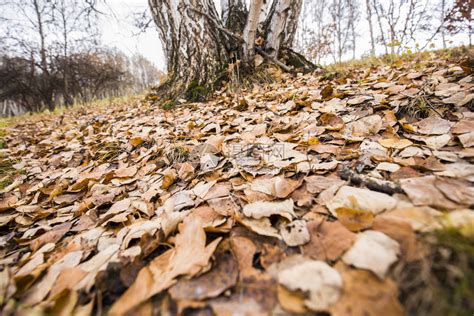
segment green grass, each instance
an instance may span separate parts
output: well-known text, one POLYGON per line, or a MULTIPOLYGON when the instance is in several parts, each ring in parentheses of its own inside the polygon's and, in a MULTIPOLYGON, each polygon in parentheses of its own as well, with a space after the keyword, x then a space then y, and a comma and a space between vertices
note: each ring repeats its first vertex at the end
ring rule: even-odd
POLYGON ((453 48, 449 48, 430 51, 413 52, 407 51, 399 55, 395 54, 387 54, 379 56, 369 56, 358 59, 348 61, 339 63, 334 63, 327 66, 324 68, 329 72, 347 72, 356 68, 361 69, 366 69, 372 67, 386 65, 397 67, 403 66, 404 63, 415 62, 415 66, 422 67, 421 62, 433 60, 433 55, 437 56, 439 60, 455 60, 464 55, 469 48, 470 47, 457 47, 453 48))
POLYGON ((12 126, 17 122, 22 121, 26 119, 30 119, 49 117, 55 117, 70 111, 79 109, 83 108, 87 109, 94 108, 103 108, 109 106, 135 102, 143 100, 146 94, 135 94, 137 95, 132 95, 113 97, 100 99, 96 99, 86 102, 76 102, 69 107, 63 106, 57 106, 52 112, 47 109, 39 112, 27 112, 18 116, 14 117, 4 118, 0 118, 0 138, 3 129, 4 131, 8 126, 12 126))
POLYGON ((438 242, 438 250, 439 254, 435 257, 436 262, 433 263, 434 272, 441 285, 439 289, 439 299, 444 302, 442 310, 444 315, 471 315, 474 311, 474 246, 474 238, 465 236, 457 228, 445 228, 434 232, 438 242))
POLYGON ((7 134, 7 128, 11 125, 14 120, 13 118, 0 118, 0 149, 2 149, 6 147, 7 143, 5 137, 7 134))

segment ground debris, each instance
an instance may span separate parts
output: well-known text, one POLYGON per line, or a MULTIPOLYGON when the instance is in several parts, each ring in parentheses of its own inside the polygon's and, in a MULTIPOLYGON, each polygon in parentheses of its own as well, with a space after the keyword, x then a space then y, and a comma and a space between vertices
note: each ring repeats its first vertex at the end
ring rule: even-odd
MULTIPOLYGON (((175 314, 199 313, 206 314, 267 314, 323 312, 335 315, 401 315, 414 309, 406 281, 414 277, 400 272, 400 266, 423 267, 427 258, 439 258, 453 265, 456 247, 444 240, 446 251, 433 251, 432 239, 426 246, 425 235, 439 236, 440 229, 447 229, 461 240, 474 239, 474 156, 472 99, 474 78, 461 70, 454 72, 447 71, 456 65, 433 54, 428 58, 407 60, 400 64, 373 66, 370 71, 354 69, 331 80, 326 74, 282 75, 283 81, 240 93, 240 101, 227 91, 217 92, 214 100, 204 103, 189 103, 168 112, 150 104, 124 104, 103 108, 87 108, 65 112, 59 125, 53 115, 37 115, 17 122, 8 129, 3 150, 0 199, 0 310, 2 315, 41 313, 90 315, 97 313, 116 315, 151 312, 175 314)), ((416 314, 429 315, 440 298, 427 295, 416 314)), ((456 289, 455 280, 462 280, 471 254, 450 279, 450 288, 456 289)), ((445 299, 459 305, 451 310, 461 311, 467 297, 445 299)))

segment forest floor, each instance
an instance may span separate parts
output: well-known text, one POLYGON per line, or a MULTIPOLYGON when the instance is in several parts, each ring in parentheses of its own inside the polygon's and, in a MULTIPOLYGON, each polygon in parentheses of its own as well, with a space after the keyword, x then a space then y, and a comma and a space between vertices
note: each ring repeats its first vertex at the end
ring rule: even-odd
POLYGON ((170 111, 137 100, 104 107, 82 107, 55 114, 41 114, 14 120, 3 130, 0 157, 0 310, 2 315, 99 315, 103 314, 166 315, 269 315, 301 314, 344 315, 471 315, 474 311, 474 123, 474 82, 472 63, 464 50, 411 55, 387 62, 354 63, 313 74, 292 76, 270 69, 276 82, 239 93, 219 92, 210 102, 185 104, 170 111))

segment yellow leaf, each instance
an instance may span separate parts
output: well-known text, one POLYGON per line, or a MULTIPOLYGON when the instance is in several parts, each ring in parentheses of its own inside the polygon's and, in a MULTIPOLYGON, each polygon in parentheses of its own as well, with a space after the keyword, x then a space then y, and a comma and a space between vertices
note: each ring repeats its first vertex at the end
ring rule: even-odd
POLYGON ((142 137, 138 136, 134 137, 133 136, 130 140, 130 144, 131 142, 132 146, 136 147, 140 145, 144 142, 144 139, 142 137))
POLYGON ((379 143, 383 146, 387 148, 389 148, 402 149, 410 146, 413 144, 410 140, 406 139, 390 138, 385 138, 387 139, 383 139, 379 140, 379 143))
POLYGON ((345 207, 341 207, 336 209, 337 216, 339 221, 348 229, 352 231, 359 231, 371 227, 374 219, 374 213, 362 210, 345 207))
POLYGON ((308 140, 308 144, 311 145, 317 145, 319 143, 319 139, 318 138, 313 136, 314 137, 310 137, 308 140))

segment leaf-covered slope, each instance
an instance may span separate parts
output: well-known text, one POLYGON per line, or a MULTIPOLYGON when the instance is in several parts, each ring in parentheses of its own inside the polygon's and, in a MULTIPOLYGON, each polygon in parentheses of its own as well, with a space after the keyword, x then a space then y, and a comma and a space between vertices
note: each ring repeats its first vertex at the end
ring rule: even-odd
MULTIPOLYGON (((208 103, 185 105, 169 112, 150 105, 133 103, 102 108, 83 108, 55 116, 41 116, 25 120, 8 129, 2 159, 8 159, 17 171, 0 194, 0 305, 4 316, 18 311, 88 315, 94 313, 124 314, 185 313, 195 310, 205 314, 272 314, 326 312, 336 315, 402 315, 407 308, 406 289, 393 267, 421 262, 427 252, 422 235, 446 226, 455 228, 468 239, 474 236, 474 164, 473 76, 467 69, 432 55, 431 58, 369 68, 355 68, 345 73, 324 73, 291 78, 281 74, 281 82, 236 95, 224 92, 208 103)), ((471 304, 459 299, 458 304, 471 304)))

